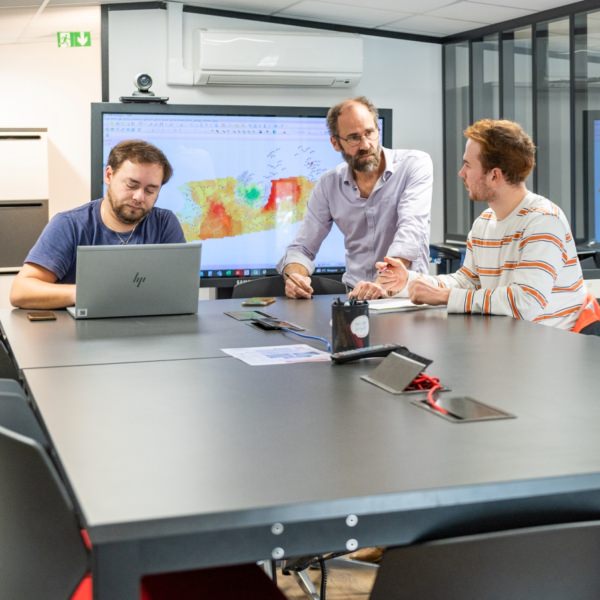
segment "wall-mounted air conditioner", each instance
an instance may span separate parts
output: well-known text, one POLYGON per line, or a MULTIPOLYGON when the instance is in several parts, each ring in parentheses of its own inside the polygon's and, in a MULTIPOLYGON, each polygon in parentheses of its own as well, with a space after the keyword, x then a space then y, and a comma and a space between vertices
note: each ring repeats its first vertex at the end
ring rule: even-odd
POLYGON ((363 65, 362 39, 358 36, 271 32, 199 30, 197 34, 197 44, 194 83, 198 85, 250 85, 344 87, 356 86, 362 75, 363 65))

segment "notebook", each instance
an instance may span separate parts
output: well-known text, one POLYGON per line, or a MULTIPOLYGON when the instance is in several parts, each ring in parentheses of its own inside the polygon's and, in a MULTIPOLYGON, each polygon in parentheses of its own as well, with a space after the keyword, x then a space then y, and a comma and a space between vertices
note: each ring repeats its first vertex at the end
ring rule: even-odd
POLYGON ((78 246, 77 251, 76 288, 76 305, 67 309, 74 318, 80 319, 196 313, 198 308, 199 280, 201 242, 186 243, 96 246, 78 246))

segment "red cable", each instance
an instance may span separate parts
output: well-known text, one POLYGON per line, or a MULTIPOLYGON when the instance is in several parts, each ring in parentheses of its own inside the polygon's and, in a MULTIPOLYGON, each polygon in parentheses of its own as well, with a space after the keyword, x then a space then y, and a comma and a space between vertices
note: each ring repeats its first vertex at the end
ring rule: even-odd
POLYGON ((443 387, 440 382, 439 378, 430 376, 423 373, 420 373, 408 386, 405 391, 428 391, 426 402, 433 409, 443 414, 447 415, 448 411, 439 405, 435 399, 434 394, 443 387))

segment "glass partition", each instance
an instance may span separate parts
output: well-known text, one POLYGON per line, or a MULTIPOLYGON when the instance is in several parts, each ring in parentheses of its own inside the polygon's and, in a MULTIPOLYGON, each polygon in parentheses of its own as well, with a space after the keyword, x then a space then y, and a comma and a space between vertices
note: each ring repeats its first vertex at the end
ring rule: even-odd
POLYGON ((536 29, 536 95, 537 117, 535 142, 540 150, 537 155, 537 191, 559 205, 569 218, 571 210, 571 111, 569 18, 555 21, 539 23, 536 29))
POLYGON ((464 147, 464 139, 462 133, 470 122, 469 79, 469 43, 445 45, 444 50, 444 96, 445 118, 445 234, 446 240, 464 240, 470 224, 469 200, 461 180, 456 176, 461 166, 464 147))

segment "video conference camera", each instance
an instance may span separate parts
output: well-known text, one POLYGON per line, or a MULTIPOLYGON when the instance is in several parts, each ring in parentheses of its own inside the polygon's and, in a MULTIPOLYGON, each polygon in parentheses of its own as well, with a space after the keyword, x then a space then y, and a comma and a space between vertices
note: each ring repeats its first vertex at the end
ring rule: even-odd
POLYGON ((134 79, 134 83, 137 89, 132 92, 132 95, 119 97, 119 100, 124 103, 146 103, 150 102, 159 103, 166 103, 169 98, 165 97, 156 96, 150 89, 153 83, 152 77, 146 73, 139 73, 134 79))
POLYGON ((143 95, 147 94, 154 95, 153 92, 149 91, 153 83, 153 81, 150 75, 145 73, 139 73, 135 78, 134 82, 138 90, 138 92, 133 91, 133 95, 143 95))

